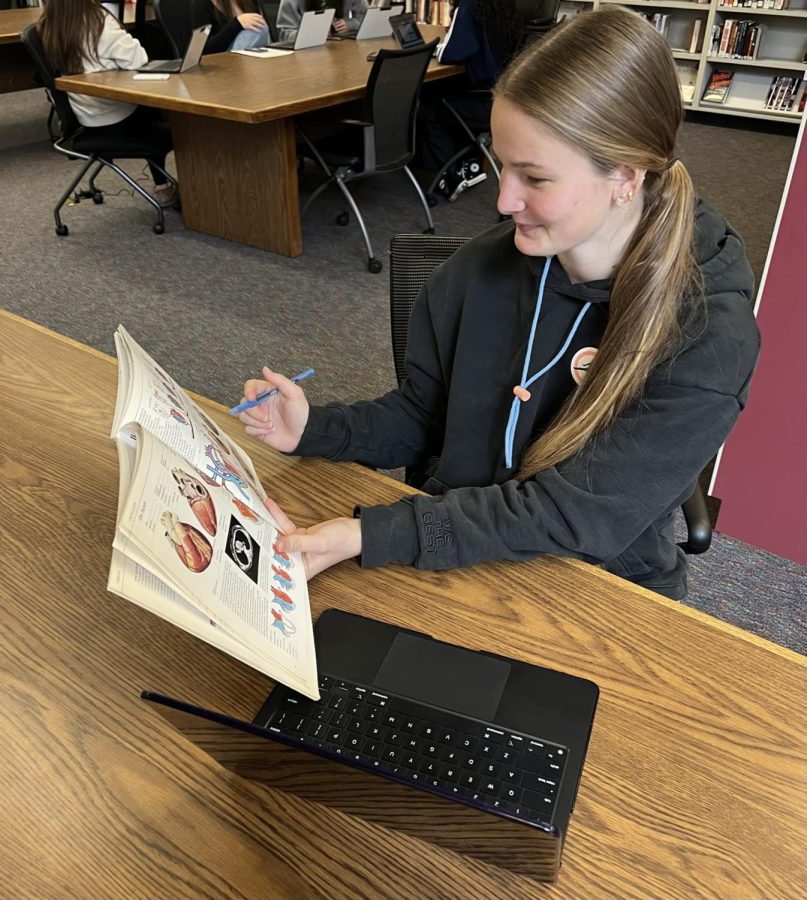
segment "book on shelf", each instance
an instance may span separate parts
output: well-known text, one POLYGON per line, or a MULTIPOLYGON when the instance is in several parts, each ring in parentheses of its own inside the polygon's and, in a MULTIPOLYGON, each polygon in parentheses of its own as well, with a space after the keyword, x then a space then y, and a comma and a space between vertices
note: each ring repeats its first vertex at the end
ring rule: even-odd
POLYGON ((111 434, 119 457, 119 494, 108 589, 287 686, 316 700, 319 696, 314 643, 307 584, 301 555, 281 552, 275 545, 281 531, 263 503, 266 495, 248 455, 189 396, 120 326, 114 335, 118 360, 118 392, 111 434))
POLYGON ((724 103, 728 95, 732 81, 733 73, 728 70, 713 70, 706 88, 702 97, 702 101, 716 103, 724 103))
POLYGON ((713 25, 712 39, 710 55, 721 57, 749 60, 756 59, 758 54, 764 25, 749 19, 732 19, 713 25))
POLYGON ((702 19, 697 17, 694 21, 692 34, 689 46, 689 52, 694 53, 698 52, 698 47, 700 35, 702 27, 702 19))

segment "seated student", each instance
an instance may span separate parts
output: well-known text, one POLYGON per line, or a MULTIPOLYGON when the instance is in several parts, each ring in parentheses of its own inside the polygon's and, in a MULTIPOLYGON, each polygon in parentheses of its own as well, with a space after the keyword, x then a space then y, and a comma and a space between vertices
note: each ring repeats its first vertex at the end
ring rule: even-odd
POLYGON ((278 15, 277 24, 279 40, 284 41, 295 40, 304 12, 330 8, 335 8, 336 12, 332 25, 332 30, 338 35, 357 32, 363 19, 368 6, 366 0, 320 0, 281 0, 278 15))
MULTIPOLYGON (((138 41, 126 31, 115 17, 108 12, 95 0, 46 0, 37 27, 46 56, 53 67, 64 75, 78 74, 118 69, 136 70, 148 61, 147 55, 138 41)), ((104 128, 106 133, 121 139, 136 139, 146 131, 158 130, 165 141, 165 152, 150 161, 165 170, 166 156, 172 146, 170 132, 161 111, 128 103, 78 94, 68 93, 69 102, 80 124, 88 128, 104 128)), ((176 189, 156 167, 149 165, 155 186, 154 195, 162 207, 170 207, 177 199, 176 189)))
MULTIPOLYGON (((444 64, 465 64, 464 86, 434 86, 421 105, 418 124, 418 162, 424 169, 436 171, 468 142, 468 137, 442 103, 440 98, 445 95, 462 118, 471 123, 488 124, 492 98, 467 92, 491 89, 523 40, 523 19, 514 0, 455 0, 451 25, 445 39, 437 48, 436 58, 444 64)), ((472 154, 468 159, 462 160, 441 180, 440 189, 452 202, 468 186, 484 179, 478 154, 472 154)))
POLYGON ((269 41, 269 30, 266 22, 258 10, 255 0, 193 0, 191 8, 191 24, 194 29, 208 24, 212 25, 204 50, 205 54, 266 46, 269 41))
POLYGON ((686 557, 674 540, 673 519, 704 467, 725 440, 745 404, 760 342, 751 304, 754 282, 741 239, 718 213, 695 196, 687 168, 675 155, 682 109, 674 61, 666 41, 641 15, 611 4, 576 17, 516 59, 496 86, 492 115, 494 149, 502 164, 498 209, 511 217, 462 246, 435 272, 413 307, 403 386, 374 401, 311 407, 300 386, 269 369, 245 385, 245 398, 276 385, 280 393, 240 416, 248 434, 281 451, 390 468, 420 464, 436 454, 440 458, 420 494, 306 528, 295 528, 274 503, 269 504, 287 534, 278 543, 283 551, 303 551, 308 577, 351 556, 367 568, 395 562, 435 571, 487 560, 526 560, 546 553, 581 559, 676 600, 686 596, 686 557))

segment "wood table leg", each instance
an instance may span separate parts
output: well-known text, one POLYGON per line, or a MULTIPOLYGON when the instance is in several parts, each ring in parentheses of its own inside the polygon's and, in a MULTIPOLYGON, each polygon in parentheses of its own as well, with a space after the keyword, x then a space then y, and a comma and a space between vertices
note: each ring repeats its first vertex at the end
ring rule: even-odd
POLYGON ((37 86, 34 80, 35 66, 29 53, 21 43, 9 43, 0 45, 0 93, 5 93, 36 88, 37 86))
POLYGON ((169 116, 172 130, 184 222, 189 228, 292 257, 302 253, 301 225, 296 166, 296 147, 293 120, 287 119, 258 124, 250 124, 203 116, 171 112, 169 116))

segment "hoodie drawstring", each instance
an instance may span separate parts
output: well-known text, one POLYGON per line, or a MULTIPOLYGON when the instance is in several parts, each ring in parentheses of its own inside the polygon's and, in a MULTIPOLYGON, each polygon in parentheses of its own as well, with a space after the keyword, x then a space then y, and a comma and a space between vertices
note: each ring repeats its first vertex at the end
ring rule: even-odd
MULTIPOLYGON (((551 361, 535 374, 528 378, 528 371, 537 325, 541 310, 544 293, 545 284, 553 257, 549 256, 546 260, 542 274, 525 357, 520 385, 515 386, 524 391, 538 379, 548 372, 562 357, 567 350, 583 318, 591 306, 591 301, 587 302, 583 307, 572 326, 563 345, 551 361)), ((526 402, 530 395, 526 395, 523 401, 519 396, 514 397, 511 408, 505 433, 505 462, 508 469, 512 468, 513 443, 522 402, 526 402)))

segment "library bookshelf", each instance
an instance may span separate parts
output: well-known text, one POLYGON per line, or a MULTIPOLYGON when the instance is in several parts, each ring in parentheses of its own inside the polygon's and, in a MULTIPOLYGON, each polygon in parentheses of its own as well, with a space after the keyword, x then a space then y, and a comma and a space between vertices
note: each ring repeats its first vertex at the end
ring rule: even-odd
POLYGON ((613 3, 626 6, 656 18, 671 47, 678 71, 684 105, 688 109, 717 114, 798 123, 804 114, 798 112, 799 101, 807 87, 804 82, 806 65, 803 58, 807 52, 807 0, 789 0, 787 9, 779 9, 754 6, 729 5, 721 0, 702 2, 695 0, 634 0, 628 3, 617 0, 562 0, 558 16, 568 15, 613 3), (715 30, 729 31, 734 20, 756 25, 757 38, 753 59, 738 58, 712 44, 715 30), (788 111, 765 108, 775 78, 790 78, 796 87, 793 105, 788 111), (732 73, 730 88, 723 103, 703 101, 703 97, 714 71, 728 71, 732 73))

